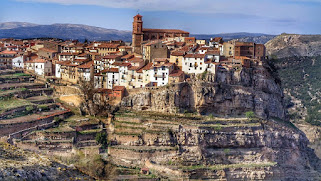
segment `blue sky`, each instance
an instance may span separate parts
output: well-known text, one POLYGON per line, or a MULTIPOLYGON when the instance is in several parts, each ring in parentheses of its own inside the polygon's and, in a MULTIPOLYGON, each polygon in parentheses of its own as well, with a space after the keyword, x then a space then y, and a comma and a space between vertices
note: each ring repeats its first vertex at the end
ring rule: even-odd
POLYGON ((131 30, 132 24, 132 18, 138 10, 143 17, 145 28, 165 28, 182 29, 190 32, 193 34, 207 34, 237 32, 245 32, 275 34, 285 33, 316 34, 321 34, 321 0, 175 0, 74 0, 0 0, 0 22, 9 22, 14 21, 41 24, 66 23, 83 24, 113 29, 126 30, 131 30))

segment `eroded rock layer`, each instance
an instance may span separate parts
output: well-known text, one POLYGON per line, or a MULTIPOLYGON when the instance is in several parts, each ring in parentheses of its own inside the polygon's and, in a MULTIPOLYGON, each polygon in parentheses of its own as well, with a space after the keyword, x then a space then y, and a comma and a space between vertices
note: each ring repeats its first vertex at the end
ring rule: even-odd
POLYGON ((174 113, 181 112, 192 112, 196 111, 202 114, 227 115, 243 115, 247 111, 254 111, 259 117, 266 118, 276 117, 282 119, 286 116, 283 104, 283 93, 274 76, 271 75, 269 66, 264 64, 251 68, 243 68, 239 70, 234 70, 228 71, 224 69, 220 69, 215 75, 209 74, 192 77, 191 81, 155 88, 147 88, 134 91, 130 91, 129 95, 122 100, 121 107, 130 108, 134 110, 148 110, 153 111, 174 113))

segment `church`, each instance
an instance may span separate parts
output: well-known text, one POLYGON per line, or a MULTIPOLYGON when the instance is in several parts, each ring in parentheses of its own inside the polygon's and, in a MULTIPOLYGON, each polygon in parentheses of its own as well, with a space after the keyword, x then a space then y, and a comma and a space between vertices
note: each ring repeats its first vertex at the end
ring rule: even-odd
POLYGON ((139 13, 137 15, 132 18, 134 18, 132 36, 132 45, 135 53, 141 54, 141 44, 145 41, 157 40, 161 40, 165 38, 185 37, 189 37, 189 32, 183 31, 184 30, 170 29, 149 29, 143 28, 143 24, 142 17, 139 13))

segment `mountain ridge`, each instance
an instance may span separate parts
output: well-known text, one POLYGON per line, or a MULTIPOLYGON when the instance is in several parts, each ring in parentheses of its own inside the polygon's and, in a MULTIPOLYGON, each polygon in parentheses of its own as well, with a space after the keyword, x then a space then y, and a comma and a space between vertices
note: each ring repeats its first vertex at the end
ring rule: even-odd
MULTIPOLYGON (((60 23, 56 23, 49 25, 44 25, 36 24, 25 22, 5 22, 0 24, 0 38, 19 38, 23 39, 28 38, 35 38, 48 37, 66 39, 78 39, 82 40, 86 39, 91 40, 116 40, 121 39, 130 42, 131 40, 131 31, 125 30, 110 29, 94 26, 79 24, 60 23)), ((255 39, 260 39, 259 36, 270 36, 274 37, 276 35, 271 35, 260 33, 237 32, 235 33, 229 33, 207 34, 191 34, 191 36, 194 36, 198 39, 204 39, 208 40, 213 37, 219 36, 226 40, 238 39, 242 38, 251 37, 258 37, 255 39)), ((255 43, 262 43, 259 41, 255 43)))

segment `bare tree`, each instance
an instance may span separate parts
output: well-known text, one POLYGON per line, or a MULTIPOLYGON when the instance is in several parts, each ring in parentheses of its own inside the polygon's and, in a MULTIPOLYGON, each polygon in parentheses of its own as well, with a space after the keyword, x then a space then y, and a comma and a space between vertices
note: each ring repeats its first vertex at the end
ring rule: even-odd
MULTIPOLYGON (((106 116, 110 113, 113 112, 114 108, 110 105, 110 101, 108 98, 100 99, 95 99, 95 94, 97 94, 97 92, 95 88, 94 87, 94 81, 90 81, 80 80, 79 83, 79 87, 84 97, 84 100, 80 107, 81 112, 92 116, 98 116, 96 115, 102 116, 106 116)), ((103 96, 103 94, 100 94, 100 96, 103 96)))

